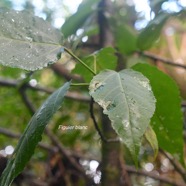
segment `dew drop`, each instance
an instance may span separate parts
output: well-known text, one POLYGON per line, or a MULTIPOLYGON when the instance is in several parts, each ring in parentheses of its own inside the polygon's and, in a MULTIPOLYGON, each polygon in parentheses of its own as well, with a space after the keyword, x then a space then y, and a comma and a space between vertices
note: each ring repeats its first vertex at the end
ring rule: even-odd
POLYGON ((32 42, 34 40, 30 37, 25 37, 26 40, 30 42, 32 42))
POLYGON ((122 121, 122 123, 127 129, 129 126, 129 121, 125 119, 122 121))
POLYGON ((149 90, 151 90, 151 86, 150 88, 149 83, 148 81, 139 81, 139 82, 141 85, 149 90))
POLYGON ((161 131, 165 128, 162 126, 160 126, 159 129, 161 131))
POLYGON ((159 116, 160 120, 163 120, 161 121, 165 120, 165 117, 161 116, 159 116))
POLYGON ((143 80, 138 79, 140 78, 134 77, 135 80, 137 80, 137 82, 145 88, 147 88, 150 92, 151 90, 151 88, 149 84, 149 81, 145 80, 147 81, 143 80))

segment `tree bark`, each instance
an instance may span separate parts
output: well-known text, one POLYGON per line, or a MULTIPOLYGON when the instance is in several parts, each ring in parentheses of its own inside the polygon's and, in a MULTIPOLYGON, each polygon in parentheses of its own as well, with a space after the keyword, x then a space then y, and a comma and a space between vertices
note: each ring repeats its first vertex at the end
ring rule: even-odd
MULTIPOLYGON (((104 186, 131 186, 130 181, 127 173, 124 167, 126 167, 125 166, 122 160, 123 159, 121 150, 121 146, 120 142, 113 142, 105 143, 107 142, 102 142, 102 172, 101 185, 104 186)), ((102 0, 99 5, 98 21, 99 25, 99 44, 100 48, 108 46, 113 46, 114 41, 112 33, 110 31, 109 25, 105 16, 105 10, 110 11, 112 11, 111 4, 110 0, 102 0)), ((117 135, 113 129, 109 120, 108 117, 101 112, 102 128, 102 132, 105 138, 108 139, 112 139, 117 138, 117 135)))

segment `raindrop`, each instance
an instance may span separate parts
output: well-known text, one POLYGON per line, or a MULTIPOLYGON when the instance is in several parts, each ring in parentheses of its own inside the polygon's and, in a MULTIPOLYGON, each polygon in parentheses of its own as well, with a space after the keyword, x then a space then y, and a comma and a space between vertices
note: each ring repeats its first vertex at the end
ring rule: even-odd
POLYGON ((140 84, 145 88, 147 88, 150 92, 151 88, 149 85, 149 82, 147 81, 139 81, 140 84))
POLYGON ((161 116, 159 117, 161 121, 162 119, 162 121, 165 120, 165 117, 161 116))
POLYGON ((125 119, 122 121, 122 123, 127 129, 129 126, 129 121, 125 119))
POLYGON ((12 22, 15 22, 14 18, 13 20, 12 18, 12 22))
POLYGON ((154 125, 157 123, 154 121, 151 123, 154 125))
POLYGON ((32 42, 34 40, 30 37, 26 37, 24 38, 30 42, 32 42))
POLYGON ((161 131, 165 128, 162 126, 160 126, 159 129, 161 131))

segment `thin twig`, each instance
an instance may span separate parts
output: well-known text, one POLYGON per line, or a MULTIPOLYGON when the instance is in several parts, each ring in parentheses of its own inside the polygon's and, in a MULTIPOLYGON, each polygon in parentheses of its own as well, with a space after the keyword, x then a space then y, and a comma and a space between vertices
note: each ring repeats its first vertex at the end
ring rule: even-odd
MULTIPOLYGON (((65 151, 65 150, 56 136, 52 134, 52 132, 46 128, 45 131, 45 133, 50 139, 53 143, 59 150, 63 155, 71 164, 73 166, 80 172, 81 172, 82 175, 90 182, 92 182, 91 178, 89 178, 86 174, 84 170, 70 154, 65 151)), ((25 93, 23 97, 22 97, 25 104, 28 108, 32 115, 33 114, 35 113, 35 109, 33 107, 26 94, 25 93)))
POLYGON ((59 151, 63 154, 65 158, 67 158, 72 165, 80 172, 86 177, 88 176, 86 175, 84 169, 79 165, 75 159, 71 156, 70 155, 64 148, 61 144, 60 142, 54 134, 52 134, 52 132, 46 128, 45 132, 49 138, 50 138, 54 145, 56 145, 59 149, 59 151))
POLYGON ((159 180, 161 182, 172 185, 173 186, 186 186, 186 184, 184 183, 179 182, 169 178, 163 176, 157 175, 156 174, 152 172, 148 172, 143 170, 137 170, 134 168, 130 166, 126 166, 126 169, 128 172, 129 173, 140 175, 152 178, 156 180, 159 180))
MULTIPOLYGON (((19 139, 21 136, 21 134, 16 133, 1 127, 0 128, 0 134, 4 135, 11 138, 19 139)), ((54 148, 44 143, 41 143, 41 141, 38 145, 39 147, 45 150, 53 152, 56 152, 56 148, 54 148)))
MULTIPOLYGON (((73 151, 68 149, 64 149, 64 147, 63 150, 65 150, 67 155, 80 159, 89 160, 87 161, 95 160, 99 162, 100 160, 96 157, 91 156, 87 156, 83 154, 81 154, 78 152, 73 151)), ((0 127, 0 134, 11 138, 18 139, 21 137, 21 134, 16 133, 4 128, 0 127)), ((48 146, 50 145, 41 142, 37 145, 41 148, 45 150, 53 152, 57 152, 57 151, 56 147, 48 146)))
POLYGON ((149 58, 153 60, 161 62, 165 64, 173 66, 182 68, 186 69, 186 65, 183 65, 175 62, 169 59, 164 58, 151 53, 146 51, 145 52, 137 51, 137 53, 141 55, 149 58))
POLYGON ((186 183, 186 171, 185 170, 178 161, 169 154, 160 149, 160 152, 167 158, 168 158, 172 165, 174 166, 175 170, 177 170, 177 171, 181 176, 186 183))
POLYGON ((79 75, 75 75, 70 73, 70 71, 68 71, 64 65, 59 63, 56 63, 50 66, 53 71, 58 75, 61 77, 64 77, 67 81, 74 80, 79 82, 83 82, 83 78, 79 75))
POLYGON ((97 121, 96 121, 93 109, 94 101, 92 97, 91 96, 90 106, 90 110, 89 110, 91 118, 92 118, 95 128, 97 131, 102 141, 107 143, 110 142, 117 142, 120 140, 118 139, 106 139, 105 136, 104 136, 99 128, 97 121))
MULTIPOLYGON (((135 174, 139 175, 144 176, 150 177, 156 180, 158 180, 165 183, 170 184, 174 186, 185 186, 185 184, 183 183, 179 183, 166 177, 166 178, 162 176, 156 174, 152 172, 148 172, 143 170, 136 170, 134 167, 130 166, 126 166, 125 164, 125 167, 128 173, 135 174)), ((72 156, 76 157, 76 154, 78 158, 84 159, 88 159, 89 161, 94 160, 98 161, 99 163, 99 160, 94 158, 95 157, 87 157, 83 155, 79 155, 75 153, 77 152, 69 152, 65 149, 62 146, 61 150, 64 152, 65 150, 65 154, 69 156, 70 156, 74 155, 72 156)), ((21 135, 13 132, 9 130, 5 129, 1 127, 0 128, 0 134, 2 134, 12 138, 18 139, 21 135)), ((55 148, 54 148, 43 143, 39 143, 39 147, 44 149, 44 150, 56 152, 55 148)))
POLYGON ((96 73, 88 66, 79 58, 75 55, 68 49, 64 47, 64 51, 66 52, 75 59, 79 62, 88 70, 94 75, 96 75, 96 73))
POLYGON ((29 99, 28 98, 26 94, 26 90, 28 87, 26 82, 25 84, 24 84, 19 88, 19 92, 25 105, 26 105, 29 110, 32 116, 35 112, 35 109, 33 105, 29 99))
POLYGON ((120 152, 120 161, 121 175, 123 179, 124 183, 125 186, 132 186, 131 180, 126 169, 126 165, 123 158, 123 156, 120 152))
MULTIPOLYGON (((74 91, 74 93, 72 90, 71 92, 67 92, 66 96, 65 97, 69 99, 71 99, 77 101, 86 102, 90 102, 90 97, 86 96, 85 96, 79 93, 74 91)), ((10 79, 9 80, 5 79, 2 79, 0 76, 0 86, 8 87, 12 87, 15 88, 19 86, 21 82, 21 81, 14 80, 10 79)), ((26 86, 30 89, 35 91, 39 91, 44 92, 48 94, 50 94, 54 92, 55 90, 51 88, 46 88, 38 85, 34 86, 31 86, 29 83, 24 85, 26 86)))

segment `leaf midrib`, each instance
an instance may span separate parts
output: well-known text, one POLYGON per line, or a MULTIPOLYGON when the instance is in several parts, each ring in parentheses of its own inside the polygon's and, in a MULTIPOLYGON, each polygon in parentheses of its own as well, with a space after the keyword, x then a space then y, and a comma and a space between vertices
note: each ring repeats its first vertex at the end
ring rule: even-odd
MULTIPOLYGON (((130 111, 127 99, 125 92, 125 90, 122 84, 121 77, 120 73, 117 73, 117 75, 119 82, 120 85, 122 90, 123 90, 123 94, 122 94, 126 102, 127 106, 128 114, 127 112, 130 123, 129 125, 130 129, 130 133, 132 134, 131 120, 130 111)), ((134 146, 135 151, 136 153, 135 145, 135 141, 133 137, 133 135, 131 135, 134 146)))

